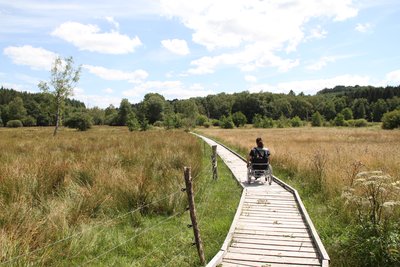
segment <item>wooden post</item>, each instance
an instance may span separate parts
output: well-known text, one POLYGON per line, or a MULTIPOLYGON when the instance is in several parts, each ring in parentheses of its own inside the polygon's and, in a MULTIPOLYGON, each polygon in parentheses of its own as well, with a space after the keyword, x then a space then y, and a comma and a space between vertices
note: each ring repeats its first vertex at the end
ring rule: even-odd
POLYGON ((197 222, 195 206, 194 200, 193 189, 192 184, 191 169, 190 167, 185 167, 184 170, 184 175, 186 187, 186 190, 188 198, 190 213, 191 220, 194 233, 195 241, 199 256, 201 265, 205 266, 205 260, 204 251, 197 222))
POLYGON ((217 164, 217 152, 216 154, 217 149, 217 145, 213 145, 212 148, 212 153, 211 157, 212 161, 212 168, 213 178, 214 180, 218 179, 217 164))

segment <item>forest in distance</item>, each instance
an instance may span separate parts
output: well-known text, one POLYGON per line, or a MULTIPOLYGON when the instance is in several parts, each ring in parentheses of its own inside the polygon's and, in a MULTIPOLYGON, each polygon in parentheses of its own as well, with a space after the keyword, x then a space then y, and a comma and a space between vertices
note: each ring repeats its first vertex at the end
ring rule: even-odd
MULTIPOLYGON (((148 93, 140 103, 131 103, 126 99, 122 99, 119 108, 111 105, 104 109, 96 107, 89 108, 82 102, 71 98, 66 99, 62 119, 65 123, 72 119, 86 120, 89 125, 126 126, 131 120, 132 128, 145 130, 152 125, 168 128, 194 127, 198 125, 207 127, 211 125, 227 128, 239 127, 249 123, 259 128, 286 127, 297 127, 305 125, 309 122, 314 126, 352 126, 361 127, 366 126, 371 122, 383 122, 384 115, 389 113, 387 129, 397 128, 400 124, 400 86, 375 87, 371 86, 337 86, 331 89, 324 89, 314 95, 296 94, 292 91, 287 94, 280 94, 267 92, 251 93, 247 91, 231 94, 223 93, 181 100, 177 99, 167 100, 161 95, 157 93, 148 93)), ((47 93, 36 93, 22 92, 0 87, 0 125, 12 127, 31 126, 55 126, 54 95, 47 93)))

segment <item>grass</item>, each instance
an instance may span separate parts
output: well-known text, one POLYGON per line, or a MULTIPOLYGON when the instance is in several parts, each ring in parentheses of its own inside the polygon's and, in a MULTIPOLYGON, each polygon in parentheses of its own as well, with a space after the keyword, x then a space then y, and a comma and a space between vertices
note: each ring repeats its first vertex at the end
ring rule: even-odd
POLYGON ((51 138, 52 128, 0 129, 0 227, 0 264, 13 265, 51 265, 64 266, 77 265, 100 266, 150 266, 171 264, 169 266, 194 266, 199 265, 196 249, 192 245, 193 231, 185 226, 191 222, 186 211, 186 195, 179 190, 184 186, 183 166, 191 166, 194 179, 199 223, 208 261, 218 252, 228 230, 239 200, 241 190, 223 163, 219 165, 220 179, 212 182, 209 163, 209 149, 193 136, 182 131, 128 132, 127 127, 96 127, 86 133, 63 129, 56 138, 51 138))
POLYGON ((399 205, 389 212, 388 220, 381 226, 385 234, 371 235, 368 221, 359 221, 357 208, 348 209, 341 195, 343 188, 354 185, 358 172, 379 170, 390 175, 395 180, 400 181, 400 131, 385 131, 375 127, 367 128, 306 128, 264 129, 235 129, 229 130, 215 129, 198 129, 200 133, 218 140, 233 148, 245 157, 251 148, 255 146, 256 137, 262 136, 265 145, 271 150, 271 161, 274 168, 274 174, 298 190, 306 207, 331 258, 331 266, 400 266, 400 234, 398 221, 400 217, 399 205), (361 241, 369 244, 362 247, 356 245, 361 241))

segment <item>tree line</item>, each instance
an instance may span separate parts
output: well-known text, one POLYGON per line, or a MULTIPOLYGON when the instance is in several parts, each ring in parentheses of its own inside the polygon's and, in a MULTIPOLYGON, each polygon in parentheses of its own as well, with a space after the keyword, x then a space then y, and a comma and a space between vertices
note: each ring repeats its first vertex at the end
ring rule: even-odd
MULTIPOLYGON (((131 103, 126 99, 121 100, 119 107, 111 105, 104 109, 96 107, 92 108, 86 108, 83 102, 69 98, 65 98, 65 109, 62 115, 62 120, 66 123, 72 119, 74 125, 85 118, 89 124, 119 126, 130 126, 131 130, 140 129, 144 130, 152 125, 164 127, 168 129, 186 127, 218 125, 224 128, 239 127, 247 123, 253 123, 255 127, 282 127, 291 126, 296 127, 308 122, 315 126, 328 125, 346 126, 346 124, 362 124, 368 122, 381 122, 385 113, 389 113, 400 109, 400 86, 394 87, 387 87, 357 86, 351 87, 337 86, 331 89, 325 89, 314 95, 295 94, 292 90, 287 94, 279 94, 266 92, 252 93, 246 91, 232 94, 221 93, 204 97, 196 97, 184 100, 167 100, 161 95, 157 93, 148 93, 140 103, 131 103)), ((0 124, 5 126, 11 121, 18 121, 24 126, 48 126, 57 124, 55 95, 46 92, 36 93, 21 92, 1 87, 0 92, 0 124)))

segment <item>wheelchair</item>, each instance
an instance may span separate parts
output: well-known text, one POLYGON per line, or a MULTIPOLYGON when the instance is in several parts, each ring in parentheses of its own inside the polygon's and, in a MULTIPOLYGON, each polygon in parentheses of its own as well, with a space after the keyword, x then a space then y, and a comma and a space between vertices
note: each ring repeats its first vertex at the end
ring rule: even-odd
POLYGON ((247 176, 247 180, 248 184, 250 184, 253 176, 255 181, 260 178, 264 177, 264 183, 268 182, 269 185, 273 184, 272 183, 272 167, 268 162, 254 163, 252 161, 248 167, 247 176))

